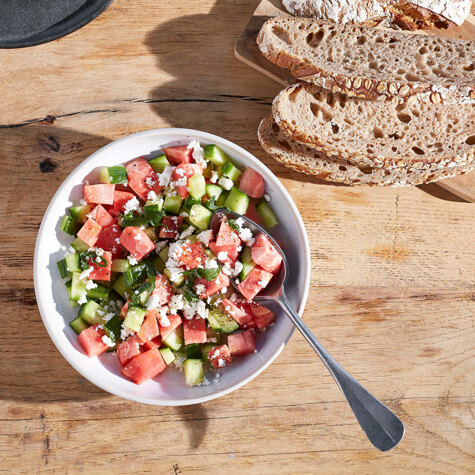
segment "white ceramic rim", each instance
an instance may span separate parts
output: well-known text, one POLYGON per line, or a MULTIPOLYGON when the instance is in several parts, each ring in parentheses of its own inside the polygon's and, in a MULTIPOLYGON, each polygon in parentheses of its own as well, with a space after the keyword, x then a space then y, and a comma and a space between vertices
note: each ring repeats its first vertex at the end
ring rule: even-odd
POLYGON ((301 215, 289 194, 280 181, 268 167, 249 152, 232 142, 210 133, 190 129, 178 128, 164 128, 162 129, 152 129, 132 134, 111 142, 92 154, 73 170, 63 182, 53 196, 44 215, 37 237, 34 255, 34 264, 33 268, 35 293, 38 307, 45 327, 51 339, 62 355, 75 370, 94 385, 111 394, 133 401, 151 405, 172 406, 182 406, 202 403, 225 395, 243 386, 256 377, 270 365, 282 351, 294 332, 295 328, 291 328, 281 344, 266 362, 247 377, 225 389, 209 395, 190 399, 162 400, 136 396, 132 397, 123 391, 116 388, 112 385, 96 380, 94 375, 90 373, 70 358, 68 352, 59 341, 45 317, 47 310, 46 305, 38 291, 40 274, 37 264, 38 260, 39 246, 45 231, 44 225, 45 219, 53 210, 53 202, 62 189, 76 183, 69 183, 75 175, 81 172, 86 173, 97 155, 101 154, 105 150, 122 142, 149 135, 157 136, 175 134, 179 136, 187 136, 209 143, 224 144, 238 155, 242 155, 252 163, 265 167, 267 172, 275 181, 277 187, 297 219, 305 246, 305 261, 303 293, 297 313, 301 316, 304 310, 309 293, 311 264, 309 241, 301 215))

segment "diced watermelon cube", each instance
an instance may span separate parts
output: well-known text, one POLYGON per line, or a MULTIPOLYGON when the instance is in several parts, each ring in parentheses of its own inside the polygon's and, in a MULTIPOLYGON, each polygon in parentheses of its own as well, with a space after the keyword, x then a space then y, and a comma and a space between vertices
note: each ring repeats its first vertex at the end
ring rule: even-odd
POLYGON ((183 223, 183 216, 164 216, 162 219, 162 226, 159 233, 159 238, 165 239, 166 238, 170 239, 174 239, 178 237, 179 230, 183 223))
POLYGON ((137 356, 141 354, 141 348, 142 342, 137 335, 132 335, 134 336, 129 336, 126 340, 122 341, 117 347, 117 355, 119 359, 121 366, 124 366, 137 356))
POLYGON ((263 288, 265 288, 273 277, 273 274, 270 273, 258 266, 255 266, 241 283, 237 286, 242 295, 248 300, 252 300, 263 288))
POLYGON ((109 211, 112 215, 116 216, 120 214, 124 213, 125 204, 136 196, 131 192, 115 190, 114 197, 113 208, 109 211))
POLYGON ((282 264, 283 259, 280 253, 266 235, 260 232, 256 237, 254 243, 251 248, 251 253, 253 261, 268 272, 275 274, 279 271, 282 264))
POLYGON ((98 328, 98 325, 93 325, 83 330, 78 336, 78 340, 81 345, 89 357, 97 356, 105 352, 108 348, 107 344, 103 342, 102 337, 106 334, 103 330, 98 328))
POLYGON ((199 164, 184 163, 177 166, 174 170, 171 176, 171 182, 175 182, 177 192, 178 192, 182 199, 186 199, 189 196, 188 183, 189 178, 198 173, 202 173, 202 168, 199 164))
POLYGON ((117 224, 113 224, 113 225, 102 228, 98 238, 95 245, 98 248, 104 249, 106 251, 110 251, 113 259, 117 259, 123 256, 123 251, 122 247, 120 243, 120 237, 123 230, 117 224))
POLYGON ((132 226, 127 226, 122 232, 120 236, 120 242, 125 249, 130 252, 135 259, 140 260, 142 259, 155 249, 155 246, 153 242, 141 228, 132 226))
POLYGON ((249 307, 254 319, 256 326, 261 330, 265 329, 274 323, 276 319, 276 314, 264 306, 254 303, 250 304, 249 303, 249 307))
POLYGON ((186 146, 177 146, 173 147, 162 148, 165 154, 168 161, 173 165, 179 165, 183 163, 192 163, 193 159, 192 155, 194 151, 186 146))
POLYGON ((173 289, 170 283, 165 275, 157 275, 155 282, 155 287, 151 295, 154 296, 153 299, 156 300, 155 304, 159 307, 167 304, 171 299, 174 294, 173 289))
POLYGON ((163 325, 159 322, 160 335, 163 341, 165 339, 182 324, 182 320, 180 316, 174 314, 172 315, 168 315, 167 317, 169 321, 170 325, 166 326, 163 325))
POLYGON ((155 348, 159 348, 161 345, 162 341, 160 336, 158 336, 153 339, 145 342, 144 344, 143 342, 142 348, 146 351, 155 348))
POLYGON ((243 303, 234 302, 228 299, 223 299, 222 304, 226 313, 232 317, 240 326, 242 328, 255 328, 254 318, 248 305, 243 303))
POLYGON ((118 223, 116 221, 112 216, 100 203, 90 212, 90 217, 96 221, 101 227, 107 227, 118 223))
POLYGON ((143 343, 147 342, 160 335, 157 319, 155 315, 147 315, 144 320, 140 329, 137 335, 143 343))
POLYGON ((215 280, 211 282, 205 279, 195 279, 195 285, 202 284, 205 286, 205 291, 199 295, 200 299, 204 299, 215 294, 230 285, 230 281, 228 276, 222 272, 221 272, 215 280))
POLYGON ((231 334, 227 336, 229 350, 232 356, 242 356, 253 352, 256 348, 253 330, 247 330, 235 334, 231 334))
POLYGON ((245 216, 259 225, 262 225, 262 221, 258 212, 256 206, 253 201, 250 201, 246 212, 245 216))
POLYGON ((247 195, 252 198, 260 198, 264 195, 265 185, 262 175, 251 167, 247 167, 241 176, 239 185, 239 189, 247 195))
POLYGON ((196 343, 205 343, 207 340, 206 321, 201 318, 195 318, 191 320, 184 319, 183 323, 184 339, 185 345, 196 343))
POLYGON ((93 271, 89 274, 88 278, 92 280, 110 281, 111 277, 112 256, 110 252, 105 251, 102 256, 100 257, 88 258, 88 264, 93 267, 93 271), (101 257, 105 259, 108 263, 103 267, 100 266, 104 264, 101 257), (98 260, 102 262, 99 263, 98 260))
POLYGON ((84 185, 83 190, 84 198, 87 203, 97 204, 112 205, 114 201, 114 196, 115 184, 96 184, 94 185, 84 185))
POLYGON ((133 160, 126 164, 127 173, 129 186, 142 200, 146 201, 149 192, 153 191, 157 194, 161 192, 162 188, 159 184, 159 180, 157 175, 145 158, 141 157, 133 160))
POLYGON ((226 218, 223 218, 220 225, 219 231, 217 236, 216 243, 219 246, 233 246, 237 247, 241 245, 241 241, 236 231, 232 229, 228 222, 226 218))
POLYGON ((201 242, 196 242, 192 244, 185 243, 182 247, 182 251, 178 259, 181 265, 185 266, 188 270, 197 268, 199 266, 204 266, 207 259, 205 251, 201 242))
POLYGON ((220 258, 219 260, 224 264, 229 264, 234 265, 239 256, 239 247, 231 246, 223 245, 225 246, 219 246, 214 242, 210 242, 209 247, 212 253, 218 257, 218 254, 220 258), (219 254, 224 252, 226 254, 219 254))
POLYGON ((101 226, 95 221, 92 218, 88 218, 87 220, 78 232, 77 235, 82 241, 89 245, 89 247, 94 247, 101 231, 101 226))
POLYGON ((138 385, 160 374, 166 367, 158 348, 153 348, 133 358, 122 370, 122 374, 138 385))
POLYGON ((208 358, 213 366, 218 370, 222 368, 231 364, 232 362, 232 358, 231 354, 227 345, 221 345, 220 347, 214 348, 207 352, 208 358))

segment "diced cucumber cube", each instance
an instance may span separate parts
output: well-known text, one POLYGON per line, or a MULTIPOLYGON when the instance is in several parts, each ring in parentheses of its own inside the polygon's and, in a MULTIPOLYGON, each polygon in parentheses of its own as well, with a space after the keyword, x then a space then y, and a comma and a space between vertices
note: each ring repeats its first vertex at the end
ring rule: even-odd
POLYGON ((241 281, 245 279, 245 278, 249 273, 256 265, 252 259, 251 248, 247 246, 246 246, 243 251, 241 258, 241 262, 243 266, 243 267, 240 273, 239 277, 241 281))
POLYGON ((224 206, 237 213, 244 215, 247 211, 249 203, 249 197, 239 189, 235 187, 233 187, 230 192, 224 204, 224 206))
POLYGON ((169 365, 175 360, 175 356, 171 350, 170 348, 160 348, 159 351, 165 363, 165 364, 169 365))
POLYGON ((136 332, 140 330, 146 313, 146 309, 139 307, 133 306, 129 306, 127 312, 126 316, 124 320, 124 326, 136 332))
POLYGON ((183 364, 184 371, 186 383, 189 386, 193 386, 202 384, 204 380, 204 370, 203 363, 201 359, 187 359, 183 364))
POLYGON ((81 317, 77 317, 69 323, 70 327, 79 335, 82 331, 89 327, 89 326, 81 317))
POLYGON ((172 280, 172 275, 169 269, 167 268, 165 268, 163 272, 166 277, 177 287, 181 287, 185 282, 186 278, 182 273, 179 277, 175 276, 175 280, 172 280))
POLYGON ((151 240, 154 242, 158 240, 158 235, 155 227, 151 226, 149 226, 144 229, 145 234, 149 237, 150 241, 151 240))
POLYGON ((242 173, 239 169, 234 166, 230 161, 227 161, 222 165, 221 170, 222 174, 230 179, 236 184, 237 184, 242 173))
POLYGON ((131 266, 128 260, 126 259, 115 259, 112 261, 111 270, 114 272, 124 273, 128 270, 130 270, 131 266))
POLYGON ((277 217, 270 206, 267 202, 268 201, 262 200, 256 207, 260 218, 265 228, 271 228, 279 223, 277 217))
POLYGON ((221 149, 217 145, 211 144, 204 147, 204 158, 210 161, 216 165, 219 166, 223 165, 228 159, 229 161, 229 156, 221 149))
POLYGON ((154 260, 153 258, 152 264, 156 270, 157 271, 160 273, 163 273, 165 268, 165 263, 161 257, 159 256, 157 256, 154 260))
POLYGON ((216 308, 209 310, 208 322, 213 329, 218 333, 231 333, 239 328, 239 324, 231 317, 226 313, 216 308))
POLYGON ((144 291, 141 294, 140 292, 139 299, 140 305, 145 307, 145 305, 147 301, 150 296, 150 292, 144 291))
POLYGON ((61 221, 59 226, 62 231, 70 235, 75 236, 81 227, 81 223, 70 216, 64 216, 61 221))
POLYGON ((169 348, 174 351, 178 351, 181 347, 183 343, 183 338, 178 335, 176 331, 174 331, 164 339, 163 338, 163 343, 169 348))
POLYGON ((84 243, 80 238, 76 238, 71 244, 71 247, 77 252, 86 252, 89 248, 88 244, 84 243))
POLYGON ((90 205, 86 204, 87 205, 83 205, 71 207, 69 209, 70 216, 80 222, 83 223, 87 220, 87 214, 88 214, 92 211, 92 207, 90 205))
POLYGON ((169 250, 169 246, 167 244, 164 248, 159 251, 159 257, 166 263, 168 259, 169 250))
POLYGON ((81 275, 79 272, 75 272, 72 274, 71 289, 71 294, 70 299, 74 301, 78 301, 82 295, 86 292, 86 279, 81 279, 80 276, 81 275))
POLYGON ((188 359, 201 359, 202 356, 200 346, 198 343, 193 343, 195 344, 190 344, 185 346, 185 351, 188 359))
POLYGON ((66 261, 66 259, 61 259, 61 260, 57 262, 58 269, 61 277, 63 279, 71 276, 71 273, 68 268, 66 261))
POLYGON ((229 191, 224 190, 220 195, 216 201, 216 206, 220 207, 224 207, 225 205, 226 200, 229 195, 229 191))
POLYGON ((207 184, 206 187, 206 193, 210 198, 214 197, 217 201, 221 194, 222 194, 223 190, 220 186, 212 184, 207 184))
POLYGON ((155 172, 161 173, 164 171, 165 167, 170 165, 169 161, 167 159, 165 154, 163 154, 149 161, 150 166, 154 169, 155 172))
POLYGON ((113 317, 108 321, 104 324, 104 330, 111 340, 115 342, 119 340, 120 340, 122 321, 119 316, 120 315, 116 315, 113 317))
POLYGON ((90 289, 86 289, 86 294, 88 298, 93 299, 99 300, 103 302, 107 301, 109 298, 109 289, 101 285, 97 285, 97 287, 90 289))
POLYGON ((65 259, 68 270, 71 272, 81 272, 82 270, 80 263, 80 258, 78 254, 70 254, 65 257, 65 259))
POLYGON ((213 213, 201 205, 194 205, 190 211, 190 220, 192 224, 200 230, 204 230, 208 229, 210 221, 212 214, 213 213))
POLYGON ((115 281, 112 286, 113 290, 119 294, 122 298, 127 299, 128 297, 129 290, 126 284, 125 283, 124 275, 122 273, 115 281))
POLYGON ((163 205, 163 209, 168 213, 172 214, 177 215, 179 214, 182 204, 183 200, 182 199, 179 195, 167 195, 165 198, 163 205))
POLYGON ((199 200, 206 194, 206 183, 205 179, 201 173, 197 173, 190 177, 188 181, 190 194, 194 199, 199 200))
POLYGON ((74 308, 75 307, 79 305, 76 301, 71 300, 71 291, 72 281, 69 281, 65 283, 70 306, 74 308))
POLYGON ((123 166, 110 166, 112 167, 102 168, 100 172, 100 183, 109 184, 122 184, 127 185, 128 181, 126 168, 123 166))
POLYGON ((79 311, 78 316, 84 320, 88 325, 100 324, 104 323, 104 316, 106 312, 103 307, 93 300, 88 300, 81 308, 79 311))

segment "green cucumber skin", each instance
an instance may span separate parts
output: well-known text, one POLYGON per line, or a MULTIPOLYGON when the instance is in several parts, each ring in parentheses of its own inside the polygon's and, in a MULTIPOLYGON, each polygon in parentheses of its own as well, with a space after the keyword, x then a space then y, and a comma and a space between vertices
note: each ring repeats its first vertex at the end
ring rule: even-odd
POLYGON ((169 365, 176 359, 171 349, 169 348, 160 348, 159 351, 165 363, 165 364, 169 365))
POLYGON ((213 213, 201 205, 194 205, 190 211, 190 220, 192 224, 200 230, 204 230, 208 229, 210 221, 212 214, 213 213))
POLYGON ((79 335, 82 331, 89 327, 89 326, 81 317, 77 317, 69 323, 70 327, 75 331, 75 333, 79 335))
POLYGON ((174 331, 164 339, 163 340, 164 345, 171 349, 171 350, 176 351, 180 350, 183 344, 183 339, 179 336, 178 335, 176 331, 174 331))
POLYGON ((104 324, 104 330, 111 340, 115 342, 120 340, 120 338, 122 322, 119 316, 120 315, 116 315, 109 320, 109 321, 104 324))
POLYGON ((129 306, 126 316, 124 320, 124 326, 136 332, 140 331, 146 313, 146 309, 139 307, 129 306))
POLYGON ((208 322, 213 329, 218 333, 231 333, 239 328, 239 324, 231 317, 218 309, 213 309, 209 311, 208 322))
POLYGON ((86 294, 88 298, 101 301, 104 302, 108 301, 109 299, 110 290, 103 286, 99 285, 95 288, 86 290, 86 294))
POLYGON ((188 359, 183 363, 183 367, 185 375, 186 385, 193 386, 202 384, 204 380, 204 370, 203 361, 200 359, 188 359))
POLYGON ((174 196, 167 195, 165 198, 163 205, 163 210, 170 214, 177 215, 178 215, 180 211, 183 202, 182 198, 178 195, 174 196))
POLYGON ((270 206, 267 201, 263 200, 256 206, 257 211, 265 228, 269 229, 273 227, 279 223, 277 217, 270 206))
POLYGON ((77 238, 71 243, 71 247, 77 252, 86 252, 89 248, 90 247, 79 238, 77 238))
POLYGON ((57 264, 60 275, 62 279, 64 279, 71 276, 71 272, 69 271, 67 266, 66 259, 63 259, 59 261, 58 260, 57 264))
POLYGON ((201 359, 202 357, 202 353, 200 347, 200 345, 196 343, 192 344, 190 344, 185 346, 185 351, 188 359, 201 359))
POLYGON ((105 313, 104 308, 96 302, 92 300, 88 300, 84 305, 82 305, 79 311, 78 316, 82 318, 84 321, 90 325, 99 324, 103 324, 104 320, 103 315, 99 315, 98 312, 105 313))
POLYGON ((247 211, 249 204, 249 197, 239 189, 235 187, 233 187, 230 192, 224 204, 224 206, 228 207, 230 210, 240 214, 245 215, 247 211))
POLYGON ((78 221, 69 216, 64 216, 61 221, 60 224, 60 230, 72 236, 76 236, 77 233, 81 227, 81 223, 78 221))
POLYGON ((108 167, 109 179, 109 183, 114 184, 121 184, 126 185, 128 184, 128 180, 126 168, 123 166, 110 166, 112 167, 108 167))
POLYGON ((239 179, 242 174, 242 172, 229 161, 226 161, 221 168, 222 174, 230 179, 236 184, 238 183, 239 179))
POLYGON ((214 164, 218 166, 222 165, 229 160, 229 156, 221 149, 216 145, 210 144, 204 147, 204 158, 210 161, 214 164))
POLYGON ((165 167, 170 165, 169 161, 167 159, 165 154, 163 154, 149 161, 150 166, 154 169, 155 172, 161 173, 164 171, 165 167))
POLYGON ((212 184, 207 184, 206 187, 206 193, 209 197, 210 198, 214 197, 216 201, 217 200, 218 200, 220 196, 223 192, 224 191, 220 186, 212 184))

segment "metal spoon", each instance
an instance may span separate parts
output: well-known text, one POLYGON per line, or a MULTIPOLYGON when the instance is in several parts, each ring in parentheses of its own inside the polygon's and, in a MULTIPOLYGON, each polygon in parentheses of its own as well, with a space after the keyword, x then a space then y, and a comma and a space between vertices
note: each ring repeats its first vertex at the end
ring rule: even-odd
MULTIPOLYGON (((299 316, 291 307, 285 294, 284 288, 288 272, 288 264, 285 256, 277 242, 261 227, 251 220, 237 213, 224 209, 216 210, 211 218, 210 227, 216 237, 223 217, 230 219, 242 218, 245 224, 256 236, 260 231, 268 237, 283 257, 283 264, 278 275, 273 278, 268 287, 264 288, 253 300, 262 303, 275 302, 290 319, 322 360, 334 378, 348 402, 361 427, 372 444, 381 451, 387 451, 395 447, 401 440, 404 434, 404 426, 400 419, 387 407, 365 389, 347 372, 338 364, 315 337, 303 322, 299 316)), ((232 285, 238 290, 232 278, 232 285)))

